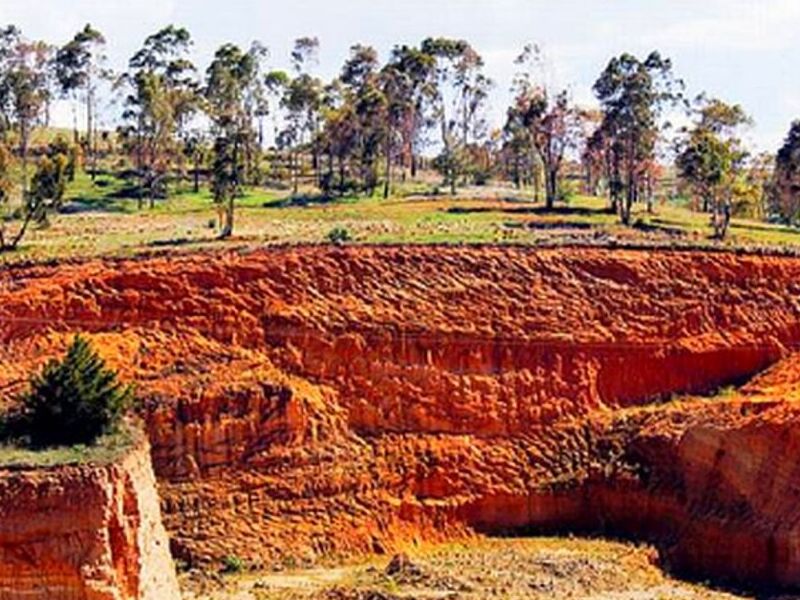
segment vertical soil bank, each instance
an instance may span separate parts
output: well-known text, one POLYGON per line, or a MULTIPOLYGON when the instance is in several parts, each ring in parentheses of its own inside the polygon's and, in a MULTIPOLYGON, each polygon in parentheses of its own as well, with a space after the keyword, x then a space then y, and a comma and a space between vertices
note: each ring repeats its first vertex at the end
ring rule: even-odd
POLYGON ((179 600, 180 594, 166 534, 162 522, 148 444, 140 434, 140 441, 116 462, 101 466, 70 466, 36 469, 30 468, 0 469, 0 599, 9 600, 179 600))

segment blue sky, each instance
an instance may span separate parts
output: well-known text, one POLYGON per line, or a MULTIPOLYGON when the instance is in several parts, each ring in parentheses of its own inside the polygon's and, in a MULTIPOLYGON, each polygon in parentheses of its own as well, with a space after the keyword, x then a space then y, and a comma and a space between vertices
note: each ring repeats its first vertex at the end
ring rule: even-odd
MULTIPOLYGON (((273 67, 285 67, 292 39, 304 35, 317 35, 322 43, 319 74, 326 77, 335 74, 352 44, 359 42, 375 45, 385 55, 394 43, 416 43, 431 34, 467 38, 484 55, 490 76, 496 81, 494 121, 499 125, 514 69, 513 59, 527 41, 543 45, 553 65, 558 82, 572 89, 577 102, 592 103, 591 85, 610 57, 624 51, 644 54, 655 48, 673 59, 676 73, 686 81, 691 94, 705 91, 724 100, 741 103, 756 121, 747 137, 761 149, 775 150, 792 122, 800 113, 800 0, 405 0, 0 0, 0 22, 20 25, 27 36, 61 44, 88 21, 107 34, 112 65, 121 68, 147 35, 169 22, 186 26, 194 36, 196 60, 202 64, 219 44, 230 41, 246 45, 256 38, 270 47, 273 67)), ((61 106, 56 114, 68 121, 68 110, 61 106)))

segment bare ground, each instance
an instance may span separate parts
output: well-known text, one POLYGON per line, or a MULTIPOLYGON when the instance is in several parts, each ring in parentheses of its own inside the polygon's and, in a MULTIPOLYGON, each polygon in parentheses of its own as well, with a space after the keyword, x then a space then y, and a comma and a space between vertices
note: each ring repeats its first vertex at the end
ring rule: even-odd
POLYGON ((676 580, 662 571, 657 564, 657 553, 652 547, 604 541, 567 538, 538 538, 534 539, 483 540, 465 545, 455 544, 416 551, 410 555, 363 564, 247 575, 225 576, 191 573, 184 576, 185 597, 191 600, 380 600, 412 599, 417 600, 539 599, 564 598, 603 600, 698 599, 732 600, 746 597, 676 580))

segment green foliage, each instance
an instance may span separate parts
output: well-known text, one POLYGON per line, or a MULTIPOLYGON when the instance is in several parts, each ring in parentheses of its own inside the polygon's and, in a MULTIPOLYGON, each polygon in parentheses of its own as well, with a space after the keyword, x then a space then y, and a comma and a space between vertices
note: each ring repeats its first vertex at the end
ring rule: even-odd
POLYGON ((623 224, 630 224, 632 207, 646 190, 648 175, 652 174, 652 167, 656 164, 655 153, 656 144, 661 127, 659 117, 664 106, 682 100, 682 84, 673 78, 671 60, 662 57, 658 52, 653 52, 643 61, 628 53, 612 59, 595 84, 594 91, 602 107, 603 119, 599 130, 606 153, 607 170, 611 175, 609 183, 613 204, 618 208, 623 224))
POLYGON ((57 51, 55 62, 55 73, 57 81, 64 95, 72 94, 79 89, 90 87, 95 76, 98 48, 106 43, 102 34, 87 24, 75 37, 57 51))
POLYGON ((350 233, 346 228, 340 227, 335 227, 326 236, 329 242, 335 244, 341 244, 346 243, 352 241, 352 237, 350 233))
POLYGON ((26 439, 31 446, 39 448, 80 444, 91 444, 104 434, 115 431, 132 399, 132 388, 119 384, 115 373, 106 368, 104 361, 92 350, 88 342, 80 336, 76 336, 63 359, 50 361, 41 373, 31 379, 31 389, 22 399, 20 413, 13 427, 16 436, 26 439))
POLYGON ((240 557, 236 555, 226 555, 222 560, 222 572, 228 574, 238 574, 244 572, 246 566, 244 560, 240 557))
POLYGON ((57 135, 50 144, 47 150, 47 154, 50 158, 55 160, 59 155, 64 157, 65 165, 63 174, 67 181, 71 182, 75 180, 76 169, 79 158, 79 150, 77 145, 70 145, 62 135, 57 135))
POLYGON ((209 108, 216 140, 213 151, 212 180, 212 190, 215 202, 221 206, 226 205, 220 215, 224 218, 220 238, 229 237, 233 233, 234 201, 249 175, 252 180, 257 170, 258 143, 253 127, 253 120, 267 114, 264 82, 261 73, 261 62, 266 51, 261 45, 255 43, 246 53, 234 44, 225 44, 218 49, 207 71, 205 95, 209 108))
POLYGON ((790 130, 776 157, 771 199, 770 206, 772 213, 786 223, 794 223, 800 220, 800 120, 792 123, 790 130))
POLYGON ((126 124, 118 130, 124 146, 131 156, 141 179, 140 187, 148 193, 151 209, 155 207, 155 198, 165 198, 169 191, 167 183, 172 165, 182 155, 183 147, 178 140, 186 136, 185 128, 198 108, 198 90, 194 66, 187 58, 193 40, 186 29, 169 26, 146 38, 142 48, 129 60, 129 71, 120 78, 120 82, 127 90, 122 118, 126 124))
POLYGON ((31 205, 37 219, 41 222, 46 220, 47 210, 51 208, 57 210, 61 207, 67 184, 69 165, 69 160, 66 155, 59 153, 52 157, 44 156, 40 160, 31 183, 31 205))
POLYGON ((748 189, 743 178, 742 167, 747 154, 742 148, 742 143, 735 133, 738 127, 748 122, 748 118, 739 105, 729 105, 719 100, 701 98, 696 112, 697 118, 694 126, 686 135, 676 159, 676 165, 680 176, 702 200, 704 210, 713 210, 713 224, 716 237, 722 238, 726 235, 729 223, 735 209, 746 210, 744 205, 753 191, 748 189))

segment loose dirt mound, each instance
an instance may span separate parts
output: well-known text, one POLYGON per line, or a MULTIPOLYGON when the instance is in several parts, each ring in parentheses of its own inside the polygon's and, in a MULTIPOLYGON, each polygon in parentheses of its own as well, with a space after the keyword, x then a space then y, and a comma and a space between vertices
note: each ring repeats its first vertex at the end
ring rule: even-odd
POLYGON ((518 528, 597 528, 667 541, 671 563, 696 573, 784 585, 800 583, 797 453, 800 436, 793 426, 800 370, 790 357, 800 339, 800 260, 725 254, 401 247, 337 249, 309 248, 7 270, 0 280, 0 389, 7 399, 19 390, 28 371, 63 348, 73 331, 88 331, 105 356, 140 386, 173 550, 186 561, 203 562, 235 554, 256 565, 279 560, 312 561, 320 555, 386 552, 410 543, 518 528), (701 394, 748 378, 785 359, 738 394, 662 403, 679 394, 701 394))

